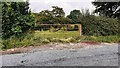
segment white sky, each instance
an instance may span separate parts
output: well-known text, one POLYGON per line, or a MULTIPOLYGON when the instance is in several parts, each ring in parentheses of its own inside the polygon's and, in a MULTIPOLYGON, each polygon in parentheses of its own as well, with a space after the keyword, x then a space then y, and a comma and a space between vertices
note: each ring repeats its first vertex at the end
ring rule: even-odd
POLYGON ((43 10, 47 10, 46 9, 50 10, 53 8, 50 6, 58 6, 64 9, 64 10, 67 16, 70 12, 71 11, 75 9, 79 10, 84 9, 89 9, 91 13, 93 11, 95 7, 93 6, 91 2, 95 0, 29 0, 30 2, 30 7, 32 12, 39 12, 43 10))

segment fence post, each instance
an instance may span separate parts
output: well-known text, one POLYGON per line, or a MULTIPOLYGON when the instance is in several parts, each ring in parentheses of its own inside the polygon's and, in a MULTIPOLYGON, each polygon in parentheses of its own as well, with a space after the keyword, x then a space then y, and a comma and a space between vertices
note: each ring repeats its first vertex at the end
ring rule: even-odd
POLYGON ((79 34, 81 37, 82 33, 82 27, 80 23, 79 25, 79 34))

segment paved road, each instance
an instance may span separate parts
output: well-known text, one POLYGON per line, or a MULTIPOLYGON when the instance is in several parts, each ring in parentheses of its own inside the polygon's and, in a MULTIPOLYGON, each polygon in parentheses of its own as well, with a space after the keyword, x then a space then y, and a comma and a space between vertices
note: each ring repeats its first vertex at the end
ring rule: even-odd
POLYGON ((36 50, 38 51, 32 51, 28 53, 15 54, 7 55, 3 55, 2 58, 3 66, 118 66, 118 46, 119 45, 115 44, 110 46, 109 45, 99 46, 101 47, 86 48, 74 49, 58 50, 48 50, 42 51, 36 50))

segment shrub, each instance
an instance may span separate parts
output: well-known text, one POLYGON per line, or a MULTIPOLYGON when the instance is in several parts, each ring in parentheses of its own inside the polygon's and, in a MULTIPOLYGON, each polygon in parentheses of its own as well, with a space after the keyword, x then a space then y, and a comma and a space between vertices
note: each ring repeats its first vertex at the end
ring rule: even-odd
POLYGON ((83 35, 99 36, 107 36, 114 35, 118 35, 119 26, 118 28, 119 24, 118 26, 119 23, 117 19, 104 17, 98 16, 99 17, 92 16, 88 16, 90 17, 84 17, 83 19, 82 26, 83 30, 81 31, 83 31, 83 35))
POLYGON ((2 34, 3 39, 7 39, 14 35, 17 37, 18 37, 22 36, 20 35, 27 32, 33 29, 34 25, 34 17, 29 10, 29 3, 27 2, 3 2, 2 5, 2 30, 3 34, 2 32, 3 36, 2 34))

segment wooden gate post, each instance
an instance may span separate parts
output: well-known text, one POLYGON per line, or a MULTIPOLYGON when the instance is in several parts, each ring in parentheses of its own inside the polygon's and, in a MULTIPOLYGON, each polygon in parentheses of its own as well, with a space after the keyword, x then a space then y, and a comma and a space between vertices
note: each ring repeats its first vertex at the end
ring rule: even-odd
POLYGON ((79 34, 81 37, 82 33, 82 27, 80 23, 79 25, 79 34))

